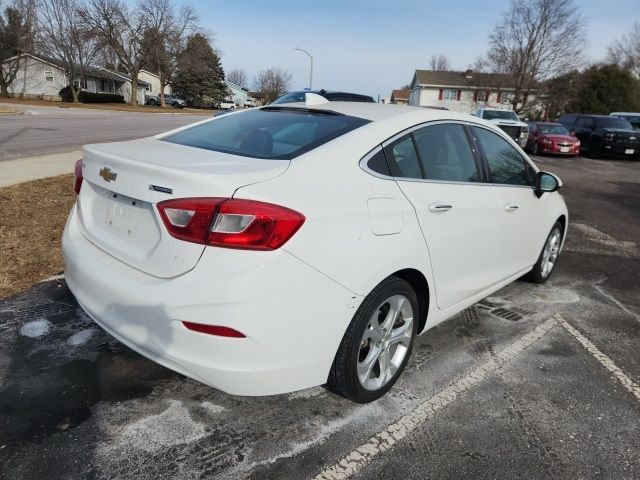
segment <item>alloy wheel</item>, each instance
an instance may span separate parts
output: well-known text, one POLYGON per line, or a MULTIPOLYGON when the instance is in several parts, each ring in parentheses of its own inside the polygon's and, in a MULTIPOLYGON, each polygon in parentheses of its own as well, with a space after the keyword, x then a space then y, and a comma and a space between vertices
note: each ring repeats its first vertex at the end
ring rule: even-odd
POLYGON ((557 228, 553 230, 546 243, 543 251, 541 267, 541 273, 544 278, 548 277, 554 267, 559 252, 561 240, 561 231, 557 228))
POLYGON ((361 339, 357 365, 357 375, 360 383, 366 390, 375 391, 386 385, 396 374, 407 354, 412 340, 414 313, 410 300, 403 295, 394 295, 382 302, 370 319, 361 339))

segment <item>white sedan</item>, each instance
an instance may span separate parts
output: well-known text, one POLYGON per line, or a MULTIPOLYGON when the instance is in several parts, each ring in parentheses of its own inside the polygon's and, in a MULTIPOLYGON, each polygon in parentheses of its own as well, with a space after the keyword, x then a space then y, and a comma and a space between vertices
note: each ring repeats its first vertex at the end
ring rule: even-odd
POLYGON ((234 395, 267 395, 287 392, 323 384, 356 402, 373 402, 393 386, 408 361, 415 337, 523 275, 540 284, 549 279, 567 232, 568 215, 557 176, 540 171, 504 132, 482 119, 447 111, 365 103, 329 102, 309 94, 307 103, 271 106, 232 113, 146 139, 86 146, 76 169, 77 201, 69 217, 63 237, 66 282, 85 312, 109 333, 139 353, 171 369, 234 395))

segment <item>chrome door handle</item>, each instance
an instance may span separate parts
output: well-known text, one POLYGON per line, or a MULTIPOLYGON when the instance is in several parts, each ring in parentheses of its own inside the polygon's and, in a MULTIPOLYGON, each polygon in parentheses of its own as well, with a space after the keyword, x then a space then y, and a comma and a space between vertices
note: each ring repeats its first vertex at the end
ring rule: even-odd
POLYGON ((513 212, 519 209, 518 205, 512 204, 508 204, 506 205, 505 206, 505 210, 508 212, 513 212))
POLYGON ((451 205, 438 202, 434 203, 429 204, 428 208, 430 212, 437 213, 441 213, 446 212, 452 209, 454 207, 451 205))

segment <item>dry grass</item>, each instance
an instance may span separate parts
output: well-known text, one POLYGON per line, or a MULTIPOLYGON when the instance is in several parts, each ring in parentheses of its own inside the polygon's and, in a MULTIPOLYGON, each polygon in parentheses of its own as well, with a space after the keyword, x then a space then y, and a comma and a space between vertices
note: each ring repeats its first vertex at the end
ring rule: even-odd
POLYGON ((64 175, 20 184, 0 189, 0 299, 18 293, 39 281, 63 271, 63 262, 60 243, 66 219, 75 200, 72 185, 73 179, 72 175, 64 175))
POLYGON ((164 113, 187 114, 192 114, 211 115, 214 110, 208 110, 189 108, 177 109, 173 107, 162 107, 146 105, 132 105, 125 103, 85 104, 79 103, 75 104, 57 101, 52 101, 32 99, 4 98, 0 98, 0 103, 10 104, 14 104, 22 106, 44 106, 64 108, 76 108, 139 112, 148 113, 164 113))
POLYGON ((0 106, 0 115, 5 114, 18 114, 23 113, 19 110, 2 106, 0 106))

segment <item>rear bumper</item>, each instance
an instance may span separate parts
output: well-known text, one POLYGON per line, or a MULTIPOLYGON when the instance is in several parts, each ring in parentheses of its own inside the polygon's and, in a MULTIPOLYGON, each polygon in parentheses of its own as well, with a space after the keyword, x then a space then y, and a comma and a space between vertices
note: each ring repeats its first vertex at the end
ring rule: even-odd
POLYGON ((325 383, 338 345, 358 305, 362 299, 283 250, 271 252, 250 252, 227 249, 207 248, 195 269, 171 280, 153 277, 131 267, 105 253, 85 238, 78 228, 75 207, 67 223, 62 241, 67 284, 80 305, 95 322, 120 341, 139 353, 164 366, 226 392, 241 395, 270 395, 297 390, 325 383), (181 320, 232 327, 246 334, 244 339, 219 337, 187 330, 181 320))

